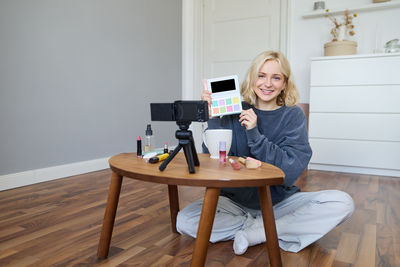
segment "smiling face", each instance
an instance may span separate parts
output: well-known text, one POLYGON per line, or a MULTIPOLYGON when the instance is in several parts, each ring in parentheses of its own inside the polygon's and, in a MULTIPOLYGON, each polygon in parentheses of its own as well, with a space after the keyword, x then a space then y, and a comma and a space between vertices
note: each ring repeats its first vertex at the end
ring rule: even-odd
POLYGON ((273 60, 267 60, 259 70, 257 78, 255 82, 254 92, 257 96, 256 103, 256 108, 263 110, 276 110, 279 106, 277 103, 277 98, 286 85, 285 78, 281 71, 281 66, 277 61, 273 60))

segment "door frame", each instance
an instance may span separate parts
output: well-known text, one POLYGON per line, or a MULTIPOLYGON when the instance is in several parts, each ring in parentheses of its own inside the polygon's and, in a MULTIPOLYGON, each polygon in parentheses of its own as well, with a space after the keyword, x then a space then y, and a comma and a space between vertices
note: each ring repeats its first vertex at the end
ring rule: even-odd
MULTIPOLYGON (((182 99, 187 100, 200 99, 202 88, 201 80, 203 76, 203 9, 203 0, 182 0, 182 99)), ((290 61, 290 29, 292 0, 281 0, 280 17, 280 21, 281 25, 279 45, 281 50, 290 61)))

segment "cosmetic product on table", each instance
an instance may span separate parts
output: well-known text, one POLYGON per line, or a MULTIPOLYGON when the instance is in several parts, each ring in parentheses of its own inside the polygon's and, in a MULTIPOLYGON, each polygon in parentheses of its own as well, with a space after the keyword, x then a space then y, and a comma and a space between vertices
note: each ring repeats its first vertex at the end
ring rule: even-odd
POLYGON ((144 153, 143 158, 146 163, 148 163, 150 158, 157 156, 157 155, 161 153, 153 152, 146 152, 148 153, 144 153))
POLYGON ((139 135, 137 138, 137 157, 141 157, 139 158, 143 157, 142 153, 142 149, 141 138, 139 135))
POLYGON ((219 160, 220 164, 225 164, 226 162, 226 142, 224 141, 220 141, 219 144, 219 160))
POLYGON ((256 161, 252 160, 246 160, 246 168, 251 169, 255 169, 259 167, 258 163, 256 161))
POLYGON ((145 133, 145 137, 144 152, 149 152, 154 150, 154 139, 153 132, 151 128, 151 124, 148 124, 145 133))
POLYGON ((167 142, 164 143, 164 148, 163 152, 165 153, 169 153, 168 146, 167 142))
POLYGON ((244 158, 245 157, 240 157, 239 160, 239 162, 246 166, 246 168, 251 169, 255 169, 261 166, 261 161, 250 157, 244 158))
POLYGON ((169 155, 169 153, 166 153, 152 157, 149 159, 149 163, 155 163, 165 160, 169 155))
POLYGON ((233 169, 236 170, 240 170, 241 168, 240 164, 238 164, 240 163, 236 161, 230 158, 229 157, 229 162, 230 162, 233 169))

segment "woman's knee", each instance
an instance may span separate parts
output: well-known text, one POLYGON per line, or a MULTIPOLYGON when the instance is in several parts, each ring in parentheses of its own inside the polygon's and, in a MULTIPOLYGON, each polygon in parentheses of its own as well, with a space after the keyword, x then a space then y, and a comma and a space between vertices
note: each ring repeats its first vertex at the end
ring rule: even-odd
POLYGON ((331 202, 336 204, 337 209, 338 209, 348 217, 351 216, 354 211, 354 202, 352 198, 348 193, 338 190, 326 190, 324 191, 320 191, 320 194, 317 195, 315 199, 318 202, 322 203, 327 202, 331 202))
POLYGON ((191 223, 180 211, 177 216, 176 226, 177 230, 180 234, 185 234, 195 237, 194 235, 196 234, 195 227, 195 226, 192 221, 191 223))
POLYGON ((192 203, 191 203, 180 211, 178 212, 176 226, 179 233, 184 234, 191 235, 189 236, 195 237, 197 232, 198 225, 200 218, 202 206, 202 201, 197 201, 192 203))
MULTIPOLYGON (((247 217, 247 214, 243 210, 230 200, 226 201, 224 197, 220 197, 214 219, 210 241, 212 242, 232 239, 236 231, 240 229, 247 217)), ((189 204, 178 213, 176 226, 179 233, 189 235, 193 237, 196 237, 201 214, 203 201, 201 200, 189 204)))
POLYGON ((341 199, 343 203, 343 208, 347 215, 346 214, 345 220, 353 214, 355 205, 354 206, 354 201, 351 196, 347 193, 342 191, 337 191, 340 192, 341 199))

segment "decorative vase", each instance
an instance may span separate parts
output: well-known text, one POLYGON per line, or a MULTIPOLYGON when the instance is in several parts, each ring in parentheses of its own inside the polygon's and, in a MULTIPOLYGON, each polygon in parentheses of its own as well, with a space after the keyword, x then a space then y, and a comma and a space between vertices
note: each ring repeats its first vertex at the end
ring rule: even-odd
POLYGON ((327 43, 324 46, 324 56, 330 56, 349 55, 356 54, 357 50, 357 43, 353 41, 344 40, 342 41, 335 41, 327 43))

